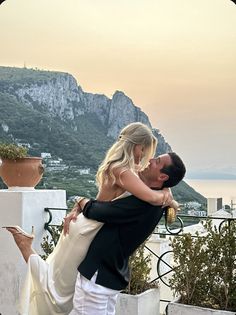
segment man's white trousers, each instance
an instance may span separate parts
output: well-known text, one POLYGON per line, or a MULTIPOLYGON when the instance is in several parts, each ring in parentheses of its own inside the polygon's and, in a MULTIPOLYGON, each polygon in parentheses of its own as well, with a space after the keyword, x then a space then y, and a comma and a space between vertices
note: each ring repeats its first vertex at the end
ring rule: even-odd
POLYGON ((96 272, 93 277, 89 280, 84 277, 79 273, 78 274, 75 287, 75 292, 73 302, 73 309, 69 315, 115 315, 115 307, 117 296, 119 292, 115 290, 104 287, 95 283, 97 275, 96 272))

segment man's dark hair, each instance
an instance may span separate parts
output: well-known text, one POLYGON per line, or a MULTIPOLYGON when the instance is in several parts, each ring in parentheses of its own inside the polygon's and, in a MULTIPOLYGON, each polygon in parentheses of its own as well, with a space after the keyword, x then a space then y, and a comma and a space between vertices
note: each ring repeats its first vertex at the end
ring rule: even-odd
POLYGON ((184 164, 180 157, 175 153, 173 152, 171 152, 167 154, 170 156, 172 163, 172 164, 161 169, 161 172, 166 174, 169 176, 168 180, 163 183, 163 188, 166 187, 172 187, 176 185, 184 178, 186 171, 185 165, 184 164))

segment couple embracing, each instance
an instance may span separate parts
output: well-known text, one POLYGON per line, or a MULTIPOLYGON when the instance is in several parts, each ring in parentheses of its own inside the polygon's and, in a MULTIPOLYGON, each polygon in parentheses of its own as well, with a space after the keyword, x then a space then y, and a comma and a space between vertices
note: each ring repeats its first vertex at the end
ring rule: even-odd
POLYGON ((173 198, 169 187, 174 186, 183 179, 185 172, 185 167, 179 156, 174 153, 163 154, 155 158, 153 156, 156 150, 157 141, 149 128, 141 123, 131 123, 122 130, 117 140, 108 151, 96 175, 98 190, 98 194, 95 200, 78 197, 74 207, 65 219, 63 232, 52 254, 44 262, 32 247, 33 236, 26 233, 18 227, 8 227, 28 266, 26 281, 21 296, 19 309, 20 315, 115 315, 115 305, 118 293, 127 286, 129 279, 128 261, 130 256, 150 235, 161 218, 167 205, 177 209, 178 205, 173 198))

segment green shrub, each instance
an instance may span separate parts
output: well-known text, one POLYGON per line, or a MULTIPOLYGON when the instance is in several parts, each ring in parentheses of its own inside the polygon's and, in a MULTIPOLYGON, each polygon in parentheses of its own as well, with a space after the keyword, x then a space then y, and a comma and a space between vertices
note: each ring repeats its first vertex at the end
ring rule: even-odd
POLYGON ((174 257, 174 262, 177 266, 175 272, 170 281, 171 287, 180 298, 180 303, 225 310, 236 310, 236 222, 232 220, 228 220, 222 226, 220 233, 213 225, 211 221, 207 221, 204 226, 207 233, 205 236, 193 237, 189 234, 186 234, 173 240, 172 242, 174 257))
POLYGON ((55 247, 55 245, 58 241, 63 228, 63 224, 60 226, 56 226, 50 227, 51 233, 52 233, 51 236, 47 235, 44 238, 43 236, 43 241, 41 244, 41 248, 43 249, 44 253, 45 254, 40 255, 42 259, 46 260, 49 255, 51 254, 55 247))
POLYGON ((28 149, 24 147, 19 146, 14 144, 9 144, 3 143, 1 144, 0 145, 0 155, 1 159, 7 159, 14 160, 26 157, 27 155, 28 149))
POLYGON ((125 293, 135 295, 135 294, 139 294, 151 288, 155 288, 158 286, 156 282, 150 282, 151 261, 150 254, 148 255, 145 254, 145 243, 143 243, 133 254, 130 258, 129 260, 130 276, 130 280, 128 286, 124 292, 125 293))

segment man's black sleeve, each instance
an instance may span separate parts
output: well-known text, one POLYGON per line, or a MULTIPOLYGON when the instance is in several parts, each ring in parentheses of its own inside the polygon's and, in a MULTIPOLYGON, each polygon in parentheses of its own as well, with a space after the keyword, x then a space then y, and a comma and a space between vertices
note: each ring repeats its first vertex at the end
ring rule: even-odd
POLYGON ((112 201, 106 202, 91 200, 87 203, 83 210, 83 213, 85 217, 99 221, 104 223, 117 224, 121 224, 126 223, 133 222, 137 219, 137 215, 143 214, 147 211, 160 211, 161 207, 157 206, 153 206, 148 203, 141 200, 134 196, 130 196, 125 198, 119 199, 112 201))

